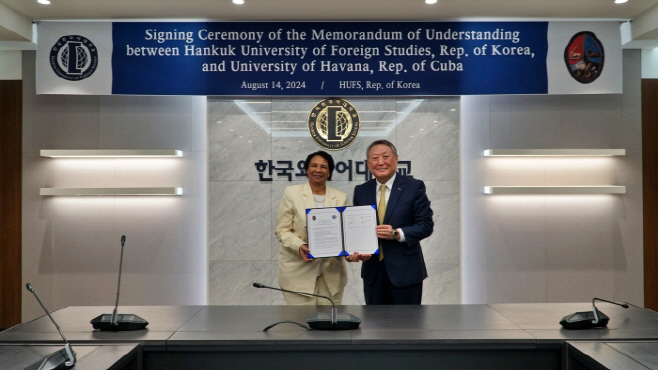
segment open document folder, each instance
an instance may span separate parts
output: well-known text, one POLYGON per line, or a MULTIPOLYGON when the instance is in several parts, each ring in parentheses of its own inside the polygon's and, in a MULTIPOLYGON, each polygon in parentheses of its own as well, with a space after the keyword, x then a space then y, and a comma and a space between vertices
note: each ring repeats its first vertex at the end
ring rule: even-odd
POLYGON ((309 254, 310 258, 345 256, 358 252, 360 254, 379 254, 379 247, 376 232, 377 218, 375 205, 366 206, 336 207, 306 209, 309 254))

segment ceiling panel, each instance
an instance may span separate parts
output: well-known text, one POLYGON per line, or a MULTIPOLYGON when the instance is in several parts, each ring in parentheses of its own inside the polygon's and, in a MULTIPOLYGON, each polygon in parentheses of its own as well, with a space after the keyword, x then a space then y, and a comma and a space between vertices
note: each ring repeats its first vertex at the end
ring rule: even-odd
POLYGON ((614 4, 614 0, 440 0, 434 5, 426 5, 423 0, 335 0, 329 1, 307 0, 245 0, 245 4, 240 6, 232 4, 231 0, 51 0, 51 5, 41 5, 35 0, 0 0, 5 4, 32 19, 38 20, 49 19, 115 19, 138 18, 186 18, 224 20, 423 20, 484 17, 596 18, 615 18, 630 19, 658 4, 658 0, 631 0, 624 4, 614 4))

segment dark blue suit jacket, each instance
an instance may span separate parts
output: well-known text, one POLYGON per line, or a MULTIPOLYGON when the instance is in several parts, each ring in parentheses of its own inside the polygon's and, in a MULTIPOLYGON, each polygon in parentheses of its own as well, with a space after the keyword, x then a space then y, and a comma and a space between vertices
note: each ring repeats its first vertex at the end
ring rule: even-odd
MULTIPOLYGON (((384 253, 383 261, 392 284, 397 287, 402 287, 422 282, 427 276, 427 272, 421 249, 420 241, 432 234, 434 223, 432 218, 433 214, 424 183, 420 180, 398 174, 395 178, 387 205, 383 224, 390 224, 394 229, 401 228, 404 234, 406 242, 402 243, 396 240, 387 240, 379 239, 384 253)), ((353 205, 376 205, 377 179, 373 179, 355 187, 353 205)), ((377 256, 373 255, 371 259, 363 263, 361 276, 366 284, 372 285, 378 260, 377 256)))

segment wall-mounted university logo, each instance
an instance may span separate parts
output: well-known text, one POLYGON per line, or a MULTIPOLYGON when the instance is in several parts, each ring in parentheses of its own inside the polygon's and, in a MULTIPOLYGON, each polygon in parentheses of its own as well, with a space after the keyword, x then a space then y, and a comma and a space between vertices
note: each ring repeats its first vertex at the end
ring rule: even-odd
POLYGON ((98 64, 98 55, 96 47, 90 40, 82 36, 76 35, 67 35, 59 38, 51 50, 49 58, 52 69, 61 78, 72 81, 79 81, 91 76, 97 68, 98 64))
POLYGON ((308 121, 308 129, 311 137, 317 145, 329 150, 340 150, 349 146, 357 138, 360 127, 360 122, 357 110, 346 100, 338 98, 331 98, 319 102, 311 111, 308 121))
POLYGON ((604 49, 603 45, 593 32, 587 31, 583 31, 577 33, 572 37, 564 51, 564 59, 569 72, 574 79, 583 84, 590 83, 597 79, 601 75, 604 64, 604 49))

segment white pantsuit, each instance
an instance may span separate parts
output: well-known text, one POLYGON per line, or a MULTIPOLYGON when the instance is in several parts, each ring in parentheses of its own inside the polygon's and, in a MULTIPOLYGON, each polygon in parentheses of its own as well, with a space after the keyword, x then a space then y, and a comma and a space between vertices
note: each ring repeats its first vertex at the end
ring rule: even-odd
MULTIPOLYGON (((281 288, 291 290, 303 292, 316 292, 316 282, 322 283, 322 279, 318 279, 318 273, 321 267, 321 274, 331 297, 339 300, 336 304, 341 304, 343 290, 347 283, 347 277, 346 262, 344 257, 327 258, 318 258, 306 263, 299 254, 299 246, 307 244, 306 213, 306 208, 317 208, 309 183, 300 185, 294 185, 286 188, 277 213, 277 224, 275 233, 282 245, 280 249, 278 281, 281 288)), ((325 192, 324 207, 332 207, 347 206, 347 194, 327 186, 325 192)), ((284 294, 289 304, 303 304, 303 300, 284 294)), ((318 290, 322 292, 323 287, 319 285, 318 290)), ((306 300, 310 302, 315 302, 315 300, 306 300)), ((317 303, 325 303, 318 300, 317 303)))

